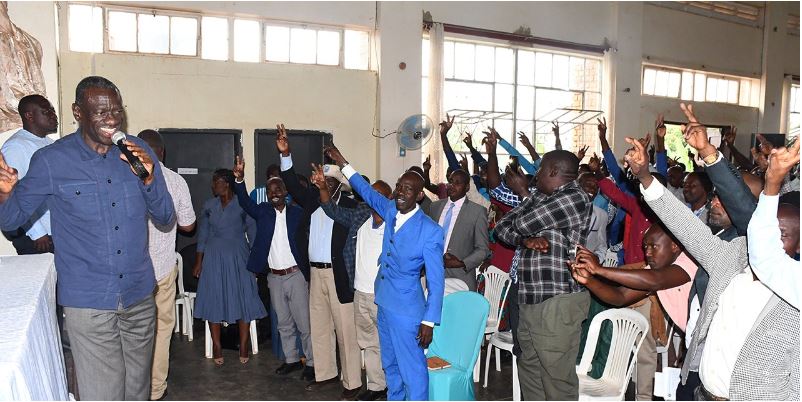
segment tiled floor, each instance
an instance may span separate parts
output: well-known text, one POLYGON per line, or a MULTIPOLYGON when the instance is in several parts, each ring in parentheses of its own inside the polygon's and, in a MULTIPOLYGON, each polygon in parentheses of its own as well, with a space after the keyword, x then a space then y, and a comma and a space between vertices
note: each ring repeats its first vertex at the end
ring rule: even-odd
MULTIPOLYGON (((195 320, 194 341, 188 342, 187 337, 174 334, 171 346, 170 369, 167 400, 339 400, 342 389, 340 384, 327 385, 314 392, 304 391, 305 382, 300 379, 300 372, 294 372, 286 376, 277 375, 273 372, 281 363, 271 352, 270 340, 261 335, 262 340, 259 345, 259 354, 252 356, 249 362, 244 365, 240 364, 236 350, 223 349, 225 364, 217 369, 211 359, 204 358, 204 337, 203 322, 195 320)), ((502 368, 500 372, 495 371, 492 359, 488 388, 483 388, 480 382, 474 384, 477 400, 512 400, 511 359, 506 355, 502 360, 502 368)), ((485 355, 483 350, 482 361, 483 366, 485 355)))

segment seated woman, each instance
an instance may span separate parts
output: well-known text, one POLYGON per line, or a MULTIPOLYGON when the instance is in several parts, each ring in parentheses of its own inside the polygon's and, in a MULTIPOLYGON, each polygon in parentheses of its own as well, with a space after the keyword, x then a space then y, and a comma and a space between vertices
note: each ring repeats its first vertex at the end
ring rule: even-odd
POLYGON ((234 197, 233 189, 234 179, 232 171, 227 169, 219 169, 213 173, 212 190, 215 197, 206 201, 200 215, 196 259, 192 275, 200 278, 194 310, 194 317, 209 321, 213 345, 213 354, 215 365, 220 366, 224 363, 220 339, 220 326, 222 322, 238 324, 240 343, 239 349, 240 363, 245 364, 248 360, 249 323, 253 320, 265 317, 267 313, 258 295, 255 275, 246 269, 249 252, 249 242, 255 234, 255 222, 243 211, 234 197))

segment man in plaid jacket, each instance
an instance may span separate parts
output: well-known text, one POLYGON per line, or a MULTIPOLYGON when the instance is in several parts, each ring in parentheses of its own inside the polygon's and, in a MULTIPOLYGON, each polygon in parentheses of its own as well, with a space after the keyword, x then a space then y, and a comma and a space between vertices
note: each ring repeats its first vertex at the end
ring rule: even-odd
POLYGON ((588 292, 575 282, 568 268, 569 250, 585 243, 592 210, 592 201, 576 182, 579 160, 572 152, 557 150, 545 154, 536 176, 536 188, 518 207, 506 214, 496 227, 496 237, 503 242, 519 248, 518 283, 519 323, 517 334, 523 355, 518 360, 519 376, 524 400, 576 400, 578 396, 578 381, 575 370, 575 361, 579 351, 581 323, 587 316, 590 300, 588 292))

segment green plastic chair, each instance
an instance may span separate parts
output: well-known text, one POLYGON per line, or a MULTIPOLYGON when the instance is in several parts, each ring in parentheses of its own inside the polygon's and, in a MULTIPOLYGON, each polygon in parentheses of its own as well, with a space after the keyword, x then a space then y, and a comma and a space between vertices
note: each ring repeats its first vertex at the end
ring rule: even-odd
POLYGON ((433 339, 428 350, 427 357, 437 356, 449 362, 452 366, 445 369, 429 371, 429 400, 475 400, 473 377, 473 369, 480 354, 480 349, 484 338, 484 334, 490 306, 486 299, 479 293, 467 291, 462 291, 450 294, 444 297, 440 324, 434 328, 433 339))

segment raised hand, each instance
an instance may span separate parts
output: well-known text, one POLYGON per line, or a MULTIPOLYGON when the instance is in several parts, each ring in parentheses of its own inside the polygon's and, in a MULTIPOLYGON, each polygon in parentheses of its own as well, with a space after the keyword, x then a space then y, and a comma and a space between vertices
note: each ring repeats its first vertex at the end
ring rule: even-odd
POLYGON ((317 165, 313 163, 311 165, 312 169, 312 173, 310 177, 310 182, 314 185, 320 189, 325 189, 327 190, 325 177, 323 171, 322 165, 317 165))
POLYGON ((728 146, 733 146, 737 133, 737 127, 733 126, 730 126, 728 131, 724 138, 724 143, 728 146))
POLYGON ((465 133, 464 132, 465 136, 463 139, 463 142, 469 150, 473 150, 474 149, 472 141, 472 136, 470 133, 466 132, 465 133))
POLYGON ((771 144, 762 134, 758 134, 757 133, 756 138, 760 145, 759 145, 761 153, 766 156, 769 156, 774 148, 773 144, 771 144))
POLYGON ((589 167, 590 168, 592 172, 597 173, 600 171, 601 165, 601 160, 595 152, 594 152, 593 156, 590 159, 588 163, 589 167))
POLYGON ((0 155, 0 196, 4 199, 9 195, 10 195, 18 180, 18 173, 16 169, 8 166, 1 152, 0 155))
POLYGON ((656 136, 660 138, 664 138, 666 134, 666 127, 664 123, 664 118, 663 114, 658 114, 657 118, 655 122, 655 132, 656 136))
POLYGON ((531 143, 528 137, 523 131, 520 131, 516 134, 518 134, 518 138, 521 144, 528 149, 529 148, 531 147, 531 143))
POLYGON ((488 131, 481 132, 487 136, 482 140, 482 144, 484 144, 486 148, 486 152, 489 154, 491 153, 495 154, 499 135, 496 130, 492 127, 488 127, 488 131))
POLYGON ((235 165, 232 170, 234 176, 237 181, 242 181, 244 177, 244 168, 245 166, 244 157, 237 155, 235 158, 235 165))
POLYGON ((431 168, 430 154, 429 156, 428 154, 422 165, 423 169, 426 171, 430 170, 431 168))
POLYGON ((469 164, 465 155, 461 155, 461 158, 459 162, 460 165, 462 170, 463 170, 466 172, 470 172, 469 168, 469 164))
POLYGON ((765 185, 764 192, 767 195, 774 195, 778 194, 785 177, 795 165, 799 163, 800 159, 799 150, 800 152, 800 142, 798 137, 791 146, 787 148, 782 147, 772 149, 768 159, 765 177, 765 185))
POLYGON ((286 157, 290 155, 290 148, 289 143, 287 137, 287 133, 284 124, 277 124, 276 128, 278 132, 277 134, 276 141, 277 148, 281 155, 286 157))
POLYGON ((648 186, 651 182, 651 175, 648 168, 649 162, 649 158, 646 147, 648 146, 649 141, 649 137, 647 136, 644 141, 626 137, 625 140, 634 147, 627 151, 624 157, 634 175, 640 179, 644 186, 648 186))
POLYGON ((597 124, 598 133, 599 137, 604 139, 605 141, 606 139, 606 133, 607 129, 606 118, 602 116, 602 119, 597 118, 598 126, 597 124))
POLYGON ((577 152, 577 156, 580 161, 582 161, 584 158, 588 149, 589 149, 589 146, 585 145, 587 146, 580 147, 579 151, 577 152))
POLYGON ((332 144, 324 148, 325 155, 332 159, 340 168, 348 164, 347 160, 344 158, 338 148, 332 143, 332 144))
POLYGON ((439 123, 440 129, 440 135, 442 136, 448 133, 448 132, 451 128, 454 122, 455 116, 451 116, 450 118, 448 114, 446 116, 446 120, 439 123))
POLYGON ((680 108, 688 119, 689 123, 681 127, 685 141, 692 147, 697 150, 702 158, 716 152, 715 148, 710 143, 707 134, 707 128, 699 122, 693 111, 693 107, 691 104, 685 105, 684 103, 680 103, 680 108))
POLYGON ((555 136, 555 137, 559 138, 560 132, 559 126, 556 120, 551 122, 552 126, 552 131, 555 136))
POLYGON ((508 166, 505 170, 504 180, 508 187, 514 192, 518 195, 522 197, 529 195, 528 182, 526 176, 508 166))

